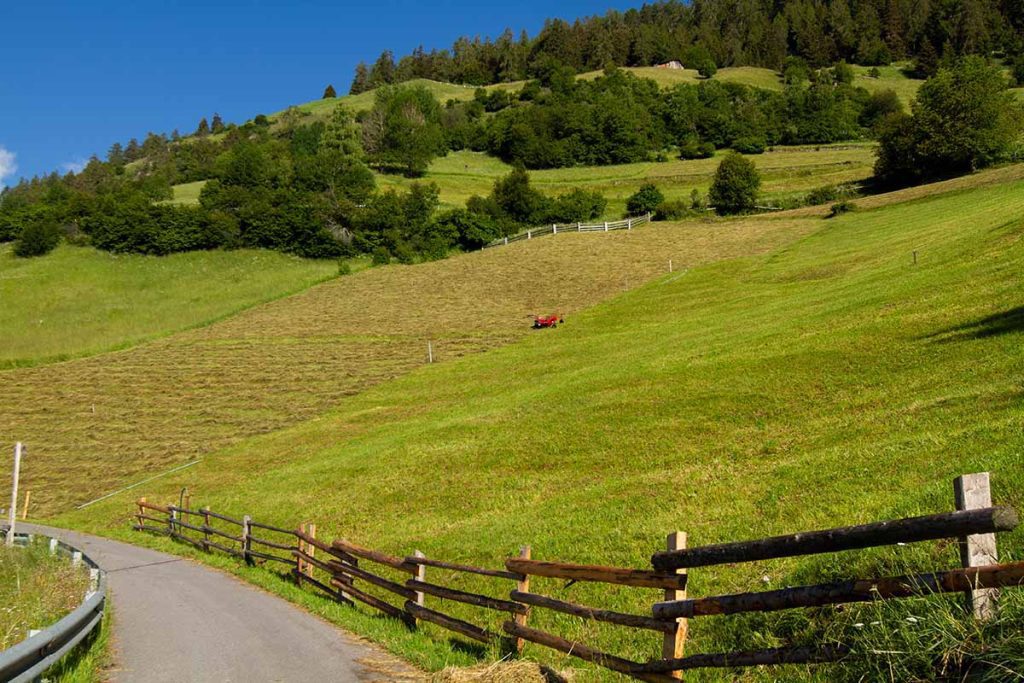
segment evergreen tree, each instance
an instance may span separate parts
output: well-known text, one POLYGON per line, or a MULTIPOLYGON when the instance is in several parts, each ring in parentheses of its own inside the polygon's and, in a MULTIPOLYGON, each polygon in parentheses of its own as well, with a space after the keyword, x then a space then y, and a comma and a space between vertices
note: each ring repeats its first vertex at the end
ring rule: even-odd
POLYGON ((372 89, 395 82, 395 78, 396 68, 392 51, 385 50, 373 65, 368 80, 368 89, 372 89))
POLYGON ((125 153, 120 143, 116 142, 109 149, 107 157, 108 162, 117 166, 122 165, 126 162, 125 153))
POLYGON ((210 128, 212 133, 217 134, 223 132, 225 128, 223 121, 219 113, 214 113, 211 124, 210 128))
POLYGON ((331 99, 336 98, 337 94, 332 84, 328 84, 328 85, 325 89, 323 94, 322 99, 331 99))
POLYGON ((204 116, 199 122, 195 135, 202 137, 208 135, 210 132, 210 127, 207 120, 204 116))
POLYGON ((369 89, 369 71, 367 66, 364 62, 360 62, 356 65, 354 76, 349 93, 352 94, 358 94, 364 92, 369 89))

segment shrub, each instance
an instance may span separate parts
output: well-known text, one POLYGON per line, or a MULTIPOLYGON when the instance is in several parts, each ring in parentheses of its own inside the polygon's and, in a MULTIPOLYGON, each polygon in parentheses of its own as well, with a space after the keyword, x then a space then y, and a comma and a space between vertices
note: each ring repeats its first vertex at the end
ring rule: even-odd
POLYGON ((16 256, 25 258, 45 255, 54 249, 60 241, 60 227, 54 221, 38 221, 29 223, 24 228, 20 237, 14 245, 13 251, 16 256))
POLYGON ((754 208, 758 190, 760 186, 760 176, 753 162, 733 151, 723 159, 716 171, 709 193, 709 200, 719 214, 724 215, 740 213, 754 208))
POLYGON ((705 58, 697 65, 697 70, 700 76, 705 79, 709 79, 713 77, 717 71, 717 66, 713 60, 709 58, 705 58))
POLYGON ((341 258, 338 262, 338 276, 345 276, 350 275, 352 271, 351 266, 347 258, 341 258))
POLYGON ((371 255, 371 263, 375 266, 390 264, 391 259, 391 255, 387 248, 382 246, 374 248, 371 255))
POLYGON ((881 73, 879 68, 876 66, 869 69, 868 76, 876 79, 881 77, 881 73))
POLYGON ((856 210, 856 206, 852 202, 844 200, 832 205, 828 217, 830 218, 856 210))
POLYGON ((627 199, 626 207, 629 215, 639 215, 654 211, 663 203, 665 199, 663 193, 652 183, 643 183, 637 192, 627 199))
POLYGON ((702 142, 694 138, 689 138, 680 145, 679 152, 680 158, 686 160, 694 159, 709 158, 714 155, 715 148, 714 144, 707 142, 702 142))
POLYGON ((737 139, 732 146, 734 150, 743 154, 762 154, 765 150, 765 142, 763 138, 754 137, 750 136, 737 139))
POLYGON ((576 188, 559 196, 552 201, 546 222, 554 223, 563 222, 580 222, 597 218, 603 214, 607 205, 607 201, 598 191, 588 191, 576 188))
POLYGON ((690 199, 690 205, 693 210, 698 211, 704 211, 707 207, 707 202, 705 198, 698 189, 695 188, 691 190, 690 199))
POLYGON ((808 205, 819 205, 838 200, 840 196, 840 191, 835 185, 828 185, 813 189, 807 196, 806 201, 808 205))
POLYGON ((669 221, 682 219, 692 215, 692 210, 687 202, 680 200, 664 201, 656 208, 653 218, 656 221, 669 221))

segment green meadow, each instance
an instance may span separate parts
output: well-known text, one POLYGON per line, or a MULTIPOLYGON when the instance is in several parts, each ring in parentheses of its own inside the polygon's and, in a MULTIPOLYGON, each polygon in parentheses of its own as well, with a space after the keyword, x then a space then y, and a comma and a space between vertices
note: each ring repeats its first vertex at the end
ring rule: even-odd
POLYGON ((209 322, 245 308, 304 288, 337 274, 336 263, 302 259, 273 252, 252 250, 195 252, 164 256, 116 255, 85 247, 62 246, 47 256, 21 260, 12 254, 10 244, 0 248, 0 367, 35 364, 106 351, 209 322))
MULTIPOLYGON (((643 567, 670 531, 683 530, 696 545, 953 509, 950 481, 961 472, 991 471, 997 504, 1024 505, 1024 387, 1021 383, 1024 323, 1024 184, 1019 167, 858 202, 858 210, 830 219, 813 209, 753 218, 693 223, 694 229, 792 222, 792 237, 763 253, 753 251, 701 264, 685 262, 569 319, 565 324, 483 354, 423 367, 339 401, 329 413, 297 426, 249 439, 211 454, 200 465, 55 521, 189 554, 184 547, 128 531, 134 496, 168 502, 186 485, 195 504, 280 525, 317 522, 322 537, 340 537, 403 556, 417 549, 432 557, 496 567, 528 542, 536 559, 643 567)), ((844 554, 831 560, 781 560, 692 571, 691 597, 860 575, 957 566, 955 544, 923 544, 909 548, 844 554)), ((340 607, 299 591, 267 572, 208 559, 376 640, 429 670, 496 654, 451 645, 448 634, 429 625, 414 633, 364 610, 340 607)), ((715 617, 691 620, 690 653, 760 647, 820 637, 821 623, 869 621, 871 607, 801 616, 786 612, 753 618, 715 617)), ((660 638, 535 609, 529 623, 630 658, 658 657, 660 638)), ((537 581, 534 589, 564 600, 644 614, 657 596, 639 589, 537 581)), ((857 680, 873 669, 791 668, 749 672, 745 680, 857 680)), ((952 600, 906 600, 890 617, 900 624, 913 614, 926 642, 952 600)), ((1024 557, 1024 535, 1017 531, 1000 537, 1001 558, 1024 557)), ((583 665, 539 647, 527 647, 528 655, 563 669, 583 665)), ((585 260, 592 235, 565 235, 585 260)), ((541 253, 543 241, 506 246, 507 253, 541 253)), ((1007 590, 1009 612, 1020 616, 1020 596, 1007 590)), ((480 614, 446 603, 444 609, 480 621, 480 614)), ((683 243, 691 237, 684 223, 671 234, 683 243)), ((880 662, 898 666, 902 657, 882 654, 880 662)), ((603 676, 584 666, 583 681, 603 676)), ((483 590, 469 579, 459 588, 483 590)))

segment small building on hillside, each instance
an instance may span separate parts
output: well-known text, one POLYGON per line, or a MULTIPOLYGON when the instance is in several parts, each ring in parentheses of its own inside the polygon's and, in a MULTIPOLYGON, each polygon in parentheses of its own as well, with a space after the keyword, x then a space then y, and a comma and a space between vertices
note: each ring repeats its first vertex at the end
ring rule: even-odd
POLYGON ((672 60, 662 64, 657 65, 657 68, 663 68, 667 69, 680 70, 685 68, 680 61, 676 60, 672 60))

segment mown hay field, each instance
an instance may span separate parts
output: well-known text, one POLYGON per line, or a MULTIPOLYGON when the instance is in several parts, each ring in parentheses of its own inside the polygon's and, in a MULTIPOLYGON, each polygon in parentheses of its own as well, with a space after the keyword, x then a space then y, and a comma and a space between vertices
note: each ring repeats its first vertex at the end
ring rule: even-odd
POLYGON ((0 405, 0 432, 30 445, 22 483, 32 494, 34 513, 46 515, 258 434, 271 432, 320 415, 343 399, 424 365, 429 341, 436 360, 443 361, 501 346, 529 334, 530 314, 560 312, 569 316, 644 282, 666 269, 671 258, 675 268, 764 251, 798 236, 809 226, 803 221, 708 222, 656 224, 630 231, 552 237, 421 265, 374 268, 323 283, 300 294, 258 306, 208 326, 176 334, 125 350, 56 364, 3 371, 4 400, 0 405))

